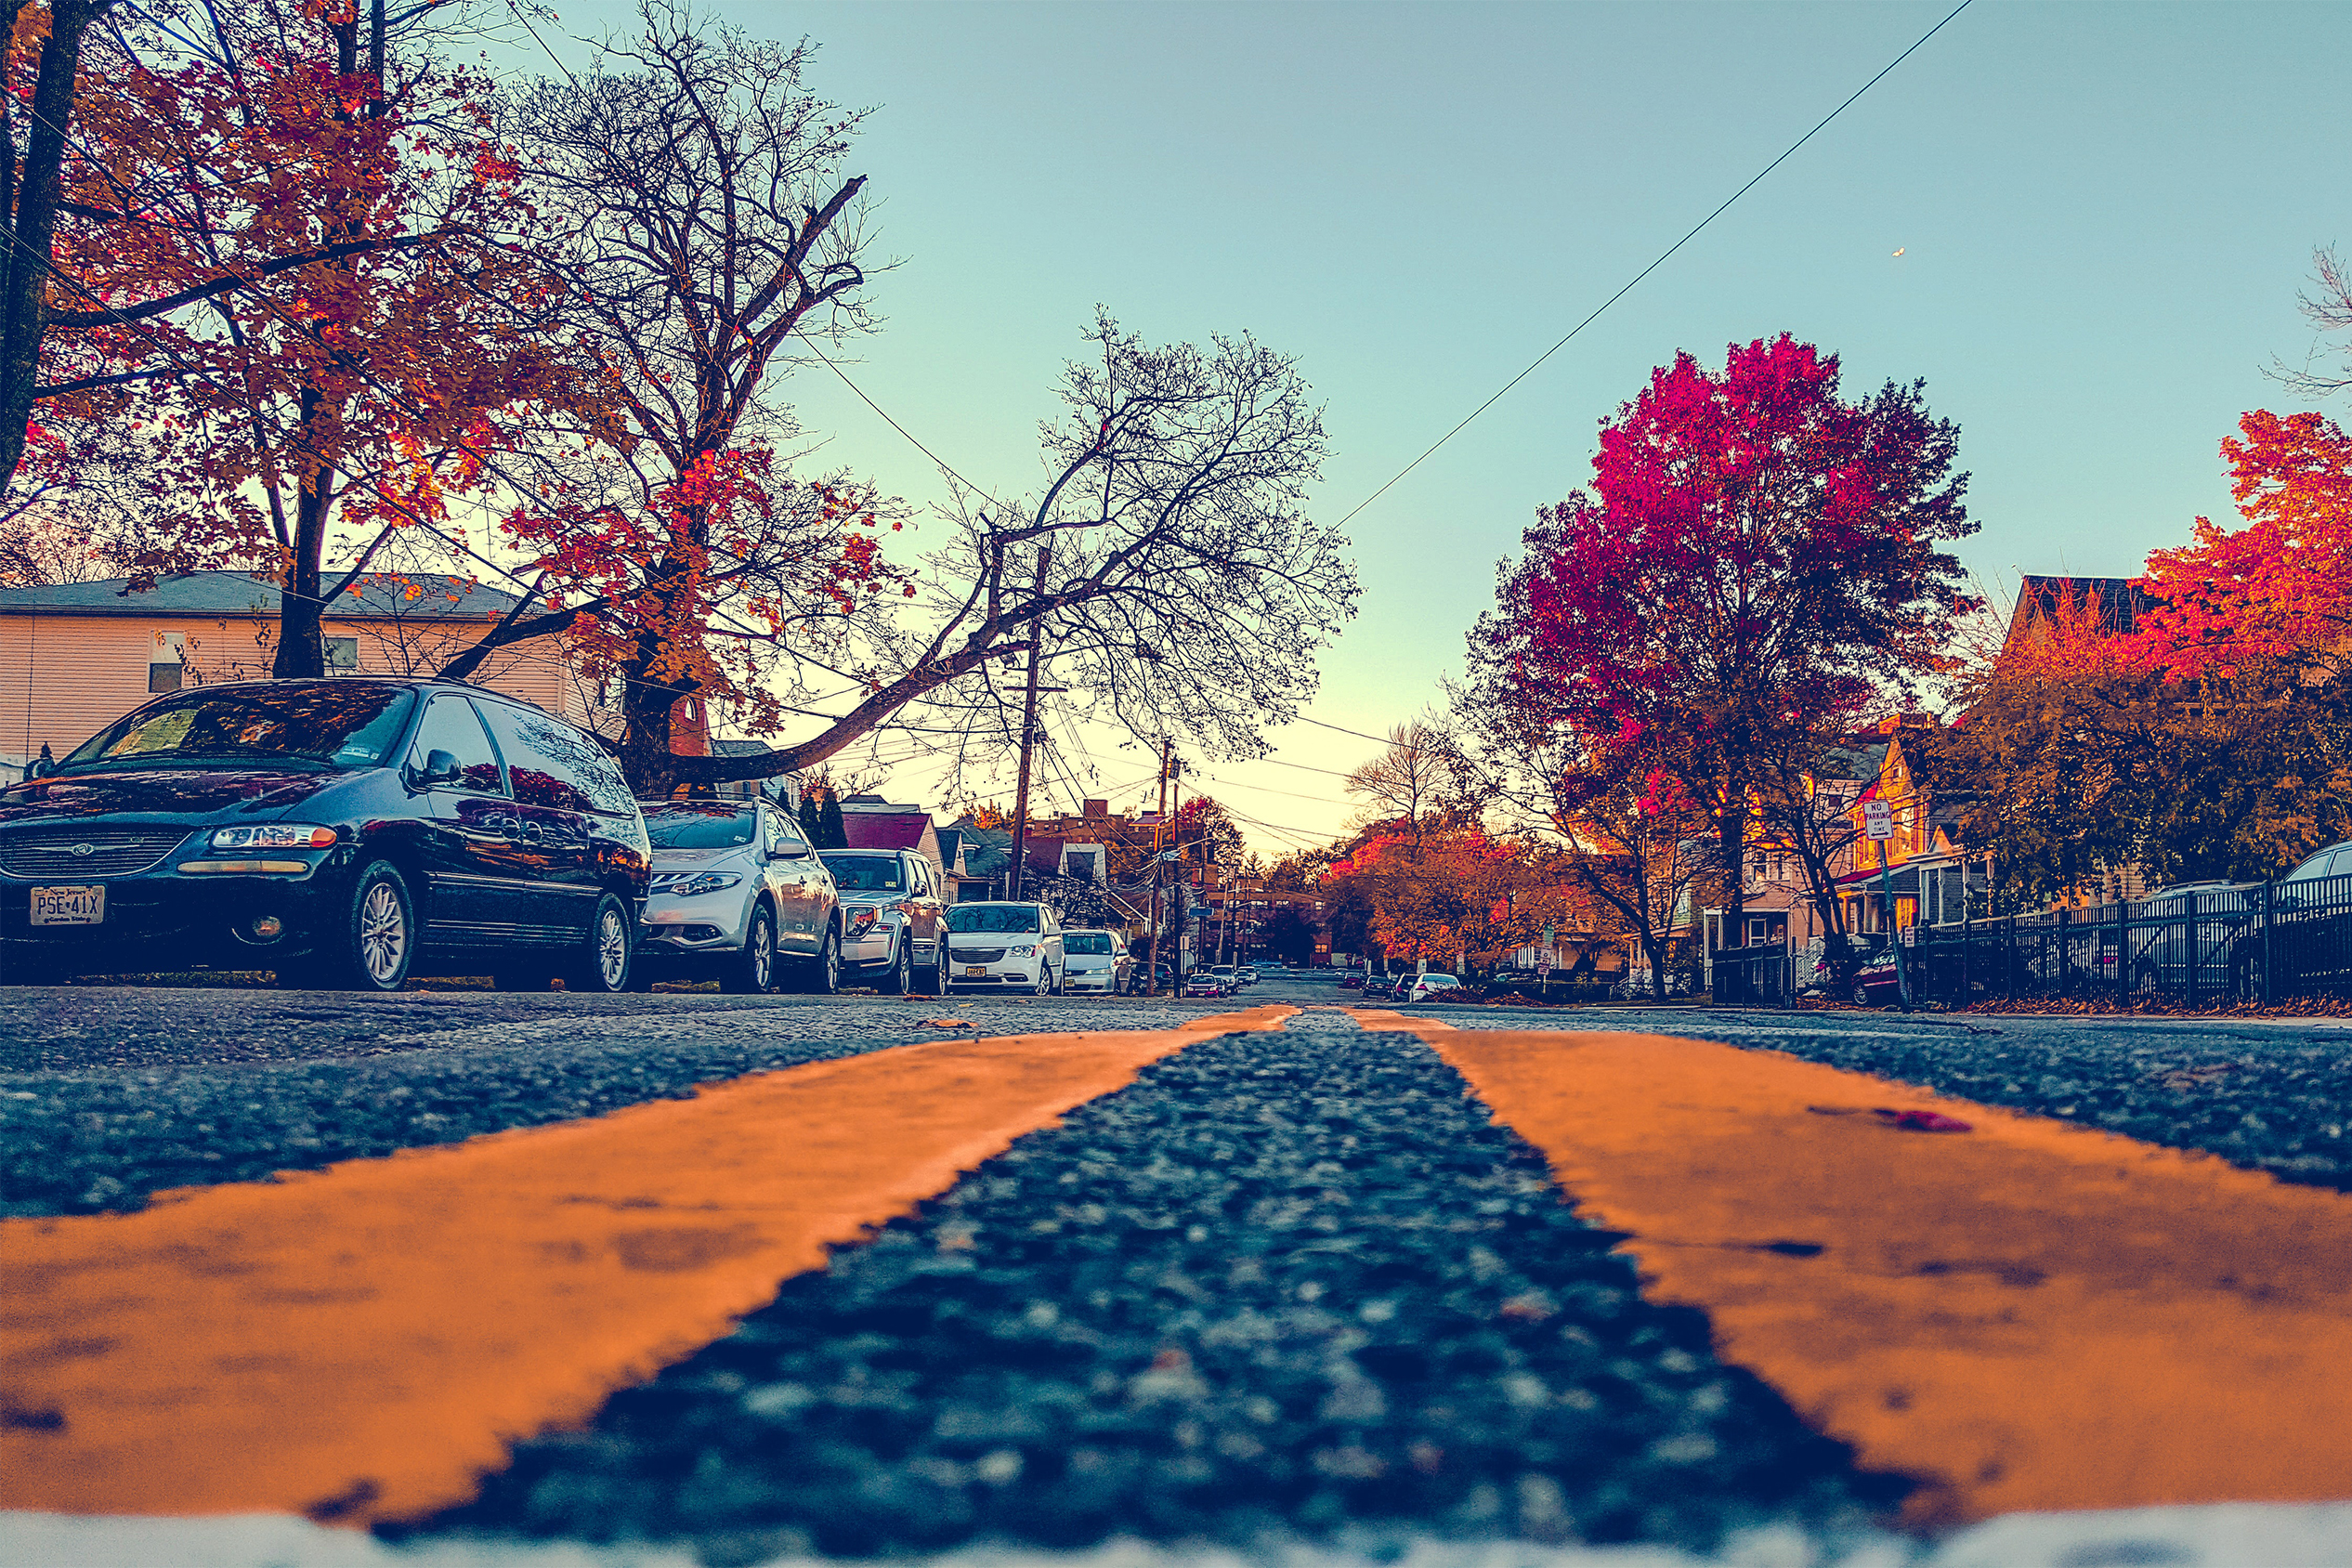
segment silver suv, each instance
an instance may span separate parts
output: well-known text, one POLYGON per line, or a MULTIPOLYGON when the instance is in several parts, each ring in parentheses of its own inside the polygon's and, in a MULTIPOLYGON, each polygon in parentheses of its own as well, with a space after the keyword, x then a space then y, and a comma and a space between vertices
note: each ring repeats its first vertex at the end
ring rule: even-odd
POLYGON ((1052 909, 1038 902, 961 902, 947 910, 944 939, 947 989, 984 988, 997 989, 1026 988, 1040 996, 1060 991, 1066 965, 1062 932, 1052 909))
POLYGON ((838 986, 843 928, 833 878, 788 815, 769 801, 674 800, 641 803, 652 848, 652 882, 638 953, 641 985, 657 978, 717 978, 729 992, 764 992, 791 982, 791 988, 830 995, 838 986))
POLYGON ((832 875, 840 894, 844 925, 843 958, 844 975, 855 984, 870 984, 884 994, 903 994, 914 988, 935 993, 940 986, 939 942, 943 910, 930 860, 912 850, 822 850, 819 856, 832 875))

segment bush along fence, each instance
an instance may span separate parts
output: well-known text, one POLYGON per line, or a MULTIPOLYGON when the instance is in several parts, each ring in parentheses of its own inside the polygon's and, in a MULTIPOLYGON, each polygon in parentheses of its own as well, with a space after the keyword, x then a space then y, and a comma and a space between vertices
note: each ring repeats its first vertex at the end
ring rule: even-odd
MULTIPOLYGON (((1855 938, 1867 953, 1848 999, 1874 1004, 1900 1001, 1907 980, 1910 1002, 1952 1008, 1990 1001, 2057 998, 2128 1003, 2149 998, 2196 1005, 2275 1001, 2308 995, 2352 995, 2352 874, 2238 886, 2213 885, 2157 898, 1908 929, 1891 948, 1883 936, 1855 938)), ((1745 1005, 1787 1006, 1799 996, 1831 996, 1836 981, 1821 961, 1819 941, 1793 949, 1786 945, 1724 949, 1712 955, 1714 1000, 1745 1005)))

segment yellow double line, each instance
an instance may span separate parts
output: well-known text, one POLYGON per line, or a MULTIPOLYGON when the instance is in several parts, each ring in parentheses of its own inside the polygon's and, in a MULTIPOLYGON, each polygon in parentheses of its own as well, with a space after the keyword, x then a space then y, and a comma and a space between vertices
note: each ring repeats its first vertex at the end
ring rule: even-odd
POLYGON ((727 1333, 737 1318, 772 1300, 783 1277, 824 1265, 827 1246, 854 1241, 1072 1108, 1126 1085, 1143 1066, 1196 1040, 1237 1030, 1277 1028, 1295 1009, 1271 1006, 1197 1019, 1177 1029, 938 1040, 746 1078, 586 1120, 518 1130, 255 1183, 163 1194, 140 1214, 0 1222, 0 1508, 80 1512, 174 1514, 290 1511, 352 1524, 419 1516, 466 1499, 518 1438, 589 1418, 607 1396, 727 1333))
POLYGON ((1665 1036, 1460 1030, 1385 1012, 1357 1012, 1365 1027, 1408 1030, 1433 1047, 1505 1122, 1542 1151, 1583 1214, 1629 1237, 1649 1297, 1707 1311, 1719 1354, 1771 1381, 1815 1428, 1855 1445, 1862 1464, 1919 1478, 1908 1516, 1923 1525, 2016 1511, 2231 1501, 2319 1501, 2352 1497, 2352 1199, 2232 1168, 2218 1159, 1962 1101, 1776 1054, 1665 1036), (1881 1112, 1928 1111, 1967 1130, 1920 1130, 1881 1112))

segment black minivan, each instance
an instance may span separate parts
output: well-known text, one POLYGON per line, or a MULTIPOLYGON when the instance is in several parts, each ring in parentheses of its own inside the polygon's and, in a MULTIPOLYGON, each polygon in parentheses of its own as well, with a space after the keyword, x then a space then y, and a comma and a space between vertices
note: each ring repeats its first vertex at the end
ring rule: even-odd
POLYGON ((596 738, 527 703, 451 680, 346 677, 207 685, 167 695, 117 720, 42 777, 0 790, 0 980, 20 983, 66 975, 211 967, 275 970, 282 985, 395 990, 413 973, 494 973, 501 989, 623 990, 651 873, 641 811, 618 766, 596 738))

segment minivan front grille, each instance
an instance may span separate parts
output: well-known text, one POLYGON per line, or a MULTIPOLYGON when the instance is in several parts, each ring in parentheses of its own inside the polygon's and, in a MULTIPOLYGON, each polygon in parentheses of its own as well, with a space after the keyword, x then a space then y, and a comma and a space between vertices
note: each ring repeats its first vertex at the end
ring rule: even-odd
POLYGON ((35 828, 0 834, 0 871, 21 878, 71 878, 115 876, 137 873, 153 867, 189 836, 189 830, 178 827, 64 827, 35 828))
POLYGON ((981 964, 999 962, 1004 959, 1007 949, 1003 947, 988 948, 958 948, 950 947, 949 952, 950 962, 981 964))

